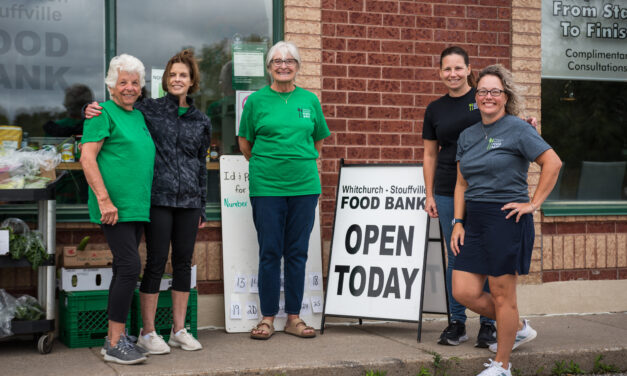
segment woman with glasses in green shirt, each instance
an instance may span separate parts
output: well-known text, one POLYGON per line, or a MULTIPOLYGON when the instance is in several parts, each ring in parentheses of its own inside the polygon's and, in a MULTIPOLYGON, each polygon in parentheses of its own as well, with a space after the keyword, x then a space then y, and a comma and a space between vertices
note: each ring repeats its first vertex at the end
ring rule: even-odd
POLYGON ((269 339, 274 331, 273 321, 279 310, 281 259, 284 258, 284 273, 285 311, 288 316, 284 332, 305 338, 315 337, 315 331, 299 317, 303 296, 305 272, 310 234, 313 227, 316 206, 321 187, 316 161, 320 154, 324 138, 330 135, 318 98, 312 93, 294 85, 295 77, 300 68, 300 58, 298 49, 293 43, 280 41, 267 54, 266 67, 272 78, 272 84, 250 95, 245 104, 238 135, 240 149, 249 162, 250 192, 254 223, 257 231, 259 247, 259 269, 258 280, 261 312, 264 319, 250 332, 253 339, 269 339))

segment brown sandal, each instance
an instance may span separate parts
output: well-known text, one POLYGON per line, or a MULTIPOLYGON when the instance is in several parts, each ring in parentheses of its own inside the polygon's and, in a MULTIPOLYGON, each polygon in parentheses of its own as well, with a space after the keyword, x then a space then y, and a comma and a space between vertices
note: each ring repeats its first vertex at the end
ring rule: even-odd
POLYGON ((270 338, 274 333, 275 330, 272 321, 263 319, 259 322, 251 331, 250 337, 254 339, 265 340, 270 338), (258 331, 258 333, 254 333, 254 331, 258 331))
POLYGON ((315 330, 313 327, 309 326, 300 318, 297 318, 287 322, 284 331, 289 334, 302 338, 312 338, 316 336, 315 330), (311 330, 311 333, 305 333, 306 330, 311 330))

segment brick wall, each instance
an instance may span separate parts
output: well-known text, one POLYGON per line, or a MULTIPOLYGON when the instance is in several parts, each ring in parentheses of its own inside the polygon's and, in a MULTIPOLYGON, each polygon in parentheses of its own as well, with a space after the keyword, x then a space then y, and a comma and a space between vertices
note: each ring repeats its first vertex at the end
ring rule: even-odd
MULTIPOLYGON (((512 23, 512 63, 511 67, 514 79, 525 98, 526 109, 523 115, 536 117, 540 123, 539 130, 541 132, 541 21, 541 0, 513 0, 511 13, 512 23)), ((540 213, 535 213, 534 218, 536 235, 529 274, 520 277, 521 283, 542 283, 542 255, 543 233, 540 224, 542 217, 540 213)), ((540 167, 534 163, 530 167, 528 174, 528 180, 531 197, 534 193, 539 179, 540 167)))
POLYGON ((595 216, 589 217, 544 217, 542 225, 543 238, 542 243, 543 254, 542 261, 542 282, 577 280, 598 280, 627 279, 627 216, 609 216, 603 217, 595 216))
POLYGON ((449 45, 460 45, 469 52, 472 67, 476 70, 496 62, 511 68, 511 48, 512 7, 510 0, 457 1, 453 4, 445 4, 441 1, 423 1, 321 0, 322 42, 322 105, 332 136, 327 139, 323 148, 321 216, 323 239, 328 242, 331 238, 335 194, 340 157, 348 163, 381 163, 422 162, 423 150, 421 136, 425 105, 447 92, 438 77, 439 53, 449 45))

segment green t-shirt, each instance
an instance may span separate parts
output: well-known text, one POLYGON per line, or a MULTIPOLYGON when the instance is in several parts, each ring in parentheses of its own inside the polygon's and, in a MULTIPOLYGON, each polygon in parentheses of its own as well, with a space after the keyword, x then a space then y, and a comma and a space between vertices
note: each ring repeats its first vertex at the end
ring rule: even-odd
MULTIPOLYGON (((150 203, 155 154, 155 147, 141 112, 137 110, 127 111, 118 106, 112 100, 100 104, 103 108, 101 115, 85 121, 83 135, 81 143, 98 142, 104 139, 101 149, 97 157, 97 163, 105 185, 112 202, 118 209, 119 222, 144 221, 149 221, 150 203)), ((101 214, 95 195, 90 187, 88 199, 89 214, 91 222, 100 223, 101 214)))
POLYGON ((178 115, 179 117, 186 113, 188 111, 189 107, 178 107, 178 115))
POLYGON ((238 135, 245 138, 253 144, 249 164, 250 196, 292 196, 322 193, 316 161, 319 155, 313 143, 330 135, 319 101, 315 94, 298 87, 291 93, 279 93, 266 86, 248 97, 244 107, 238 135))

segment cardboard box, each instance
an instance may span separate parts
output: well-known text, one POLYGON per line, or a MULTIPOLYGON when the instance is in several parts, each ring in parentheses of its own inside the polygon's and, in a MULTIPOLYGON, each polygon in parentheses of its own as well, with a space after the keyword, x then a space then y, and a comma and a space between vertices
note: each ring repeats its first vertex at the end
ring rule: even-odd
POLYGON ((61 272, 58 281, 58 289, 65 291, 85 291, 108 290, 113 274, 111 268, 74 269, 67 269, 62 267, 60 270, 61 272))
POLYGON ((89 250, 79 251, 74 247, 63 247, 63 251, 61 265, 67 268, 82 268, 105 267, 112 266, 113 256, 110 250, 89 250))

